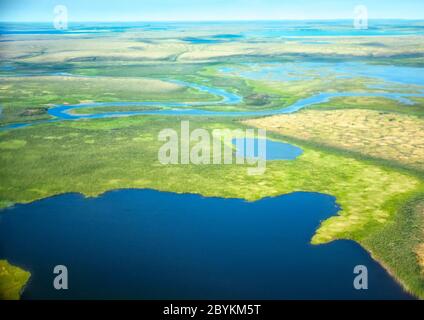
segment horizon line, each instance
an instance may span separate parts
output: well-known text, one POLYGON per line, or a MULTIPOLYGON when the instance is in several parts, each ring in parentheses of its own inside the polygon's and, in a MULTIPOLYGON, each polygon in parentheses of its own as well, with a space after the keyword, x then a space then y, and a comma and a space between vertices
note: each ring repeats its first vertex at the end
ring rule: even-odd
MULTIPOLYGON (((95 22, 106 23, 133 23, 137 22, 141 23, 162 22, 273 22, 296 21, 353 21, 353 18, 321 18, 301 19, 292 18, 288 19, 225 19, 217 20, 213 19, 195 20, 186 20, 182 19, 170 20, 127 20, 68 20, 68 23, 91 23, 95 22)), ((53 19, 49 20, 3 20, 0 19, 0 23, 48 23, 53 22, 53 19)), ((422 18, 369 18, 368 21, 391 21, 395 20, 410 21, 424 21, 424 17, 422 18)))

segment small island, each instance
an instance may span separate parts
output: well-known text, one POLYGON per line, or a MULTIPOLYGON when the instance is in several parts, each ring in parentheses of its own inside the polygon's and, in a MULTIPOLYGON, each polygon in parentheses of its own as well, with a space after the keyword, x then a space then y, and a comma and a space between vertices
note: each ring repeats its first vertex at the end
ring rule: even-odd
POLYGON ((22 292, 31 275, 30 272, 24 270, 18 267, 12 265, 6 260, 0 260, 0 300, 19 300, 22 292))

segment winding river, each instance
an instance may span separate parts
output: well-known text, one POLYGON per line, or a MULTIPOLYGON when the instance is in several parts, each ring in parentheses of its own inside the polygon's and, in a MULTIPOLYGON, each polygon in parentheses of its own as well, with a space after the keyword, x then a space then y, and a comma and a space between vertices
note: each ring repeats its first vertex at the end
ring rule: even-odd
POLYGON ((292 113, 313 105, 327 102, 334 98, 339 97, 365 96, 370 97, 382 97, 395 100, 407 105, 414 104, 408 97, 424 97, 424 92, 419 94, 405 93, 382 93, 350 92, 319 93, 310 97, 300 100, 289 106, 280 109, 261 111, 215 111, 187 108, 191 107, 220 105, 237 105, 243 101, 242 97, 224 90, 186 82, 178 81, 179 84, 218 96, 223 100, 216 102, 188 102, 184 103, 172 102, 130 102, 90 103, 74 105, 58 105, 48 110, 48 113, 58 119, 66 120, 89 119, 138 115, 165 115, 169 116, 173 115, 184 116, 220 116, 243 117, 266 116, 271 115, 292 113), (106 106, 125 107, 129 106, 164 107, 167 109, 159 110, 134 111, 126 112, 117 112, 99 113, 84 115, 72 114, 71 111, 77 109, 97 107, 108 107, 106 106))
MULTIPOLYGON (((186 116, 247 117, 267 116, 293 113, 310 106, 328 102, 332 99, 340 97, 380 97, 394 100, 407 106, 415 104, 410 98, 419 97, 424 97, 424 91, 421 87, 410 87, 413 85, 418 86, 424 85, 424 76, 420 68, 390 66, 386 68, 381 66, 369 65, 362 63, 337 63, 331 70, 340 77, 350 77, 354 76, 380 80, 384 83, 380 85, 369 85, 368 88, 373 92, 319 92, 311 96, 297 101, 291 105, 277 109, 258 111, 219 111, 205 110, 198 107, 213 106, 237 105, 243 102, 243 97, 220 88, 216 88, 194 83, 165 79, 167 81, 213 95, 222 98, 218 101, 206 102, 156 102, 152 101, 130 102, 103 102, 85 103, 70 105, 57 105, 47 110, 53 119, 22 123, 16 123, 0 126, 0 130, 6 130, 26 127, 37 124, 68 120, 91 119, 144 115, 186 116), (159 110, 148 110, 83 114, 72 113, 73 110, 86 108, 105 107, 161 107, 159 110), (403 89, 410 89, 405 92, 384 92, 385 85, 401 85, 403 89), (411 88, 416 92, 410 93, 411 88)), ((304 72, 320 70, 315 76, 322 77, 324 72, 331 68, 330 64, 316 63, 299 63, 297 70, 293 66, 284 64, 286 72, 307 79, 304 72)), ((282 70, 282 64, 271 64, 250 72, 241 72, 239 76, 254 79, 263 79, 264 74, 263 68, 267 69, 266 74, 272 81, 276 74, 281 78, 282 70)), ((221 68, 221 73, 227 73, 234 71, 229 68, 221 68)), ((67 74, 60 74, 72 77, 82 77, 77 75, 67 74)), ((294 81, 285 76, 283 81, 294 81)))
MULTIPOLYGON (((320 222, 338 213, 339 208, 334 197, 322 194, 300 192, 249 202, 238 199, 206 198, 198 195, 169 193, 150 190, 118 190, 108 192, 97 198, 87 199, 78 194, 65 194, 6 209, 0 216, 0 245, 0 257, 31 271, 32 277, 23 295, 23 299, 82 299, 86 298, 177 299, 295 299, 411 299, 377 262, 357 244, 351 241, 337 241, 320 247, 308 244, 320 222), (51 286, 53 265, 67 265, 70 273, 70 290, 58 291, 51 286), (370 289, 361 291, 353 288, 353 267, 357 265, 366 265, 369 271, 370 289)), ((321 92, 280 109, 263 111, 211 111, 198 108, 203 106, 240 104, 243 100, 241 96, 227 91, 198 84, 169 80, 175 83, 221 97, 219 102, 135 102, 91 103, 72 105, 56 105, 47 111, 54 119, 2 126, 0 130, 20 128, 42 123, 141 115, 214 116, 248 117, 292 113, 312 105, 327 102, 336 97, 367 96, 393 99, 407 106, 414 104, 411 97, 424 97, 424 93, 376 92, 321 92), (106 106, 122 107, 133 106, 162 107, 158 110, 85 114, 73 114, 72 110, 106 106)), ((267 154, 267 160, 280 159, 293 160, 303 152, 290 145, 278 146, 275 153, 267 154)))

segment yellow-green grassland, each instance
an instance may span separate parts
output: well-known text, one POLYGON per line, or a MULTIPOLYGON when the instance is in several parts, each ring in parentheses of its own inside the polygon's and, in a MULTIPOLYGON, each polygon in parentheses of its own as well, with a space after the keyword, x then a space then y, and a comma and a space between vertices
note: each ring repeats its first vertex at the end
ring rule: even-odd
MULTIPOLYGON (((193 43, 185 38, 213 37, 209 30, 195 29, 183 34, 173 30, 118 33, 108 36, 84 35, 38 35, 35 41, 32 35, 4 35, 0 56, 1 63, 10 67, 0 70, 0 215, 15 204, 25 204, 56 195, 74 192, 95 198, 112 189, 146 188, 169 192, 201 194, 208 197, 239 198, 251 201, 302 191, 333 195, 341 209, 338 214, 322 222, 310 240, 316 246, 342 239, 357 241, 409 292, 420 299, 424 297, 424 98, 418 95, 424 90, 424 83, 400 84, 362 73, 349 76, 335 72, 342 62, 360 63, 363 68, 390 66, 423 69, 424 40, 423 36, 352 37, 318 38, 316 44, 294 39, 290 41, 241 37, 232 41, 193 43), (182 120, 189 120, 192 129, 234 129, 267 128, 269 138, 302 147, 303 154, 293 161, 269 161, 264 175, 249 176, 245 165, 184 165, 162 166, 158 160, 158 150, 163 143, 158 140, 158 134, 163 128, 179 129, 182 120), (70 111, 74 116, 124 111, 169 110, 168 102, 195 103, 190 107, 197 111, 242 112, 226 116, 160 115, 142 115, 65 121, 54 117, 47 112, 57 105, 89 104, 93 102, 109 102, 108 106, 90 106, 70 111), (285 115, 278 111, 319 93, 356 92, 355 96, 335 97, 285 115), (182 85, 174 80, 194 83, 226 91, 243 98, 238 104, 218 104, 222 97, 182 85), (124 102, 159 102, 154 106, 120 106, 124 102), (384 97, 385 93, 400 94, 402 98, 384 97), (24 128, 10 128, 17 123, 31 125, 24 128)), ((18 299, 30 276, 29 272, 0 259, 0 299, 18 299)))

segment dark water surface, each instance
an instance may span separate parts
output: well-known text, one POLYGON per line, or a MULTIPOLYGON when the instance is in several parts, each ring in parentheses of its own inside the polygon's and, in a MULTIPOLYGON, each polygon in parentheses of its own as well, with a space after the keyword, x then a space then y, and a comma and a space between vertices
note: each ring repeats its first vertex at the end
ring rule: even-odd
POLYGON ((0 215, 0 257, 31 271, 32 277, 23 295, 23 299, 54 298, 96 298, 187 299, 191 298, 226 299, 290 299, 298 298, 341 299, 406 299, 411 298, 359 245, 350 241, 337 241, 327 245, 311 246, 309 242, 321 220, 337 213, 338 208, 333 197, 315 193, 297 193, 251 202, 235 199, 205 198, 197 195, 168 193, 149 190, 120 190, 107 193, 95 199, 84 199, 80 194, 66 194, 4 210, 0 215), (53 268, 57 265, 67 265, 69 273, 69 291, 53 290, 53 268), (369 272, 369 290, 359 291, 353 289, 353 270, 356 265, 367 265, 369 272))

